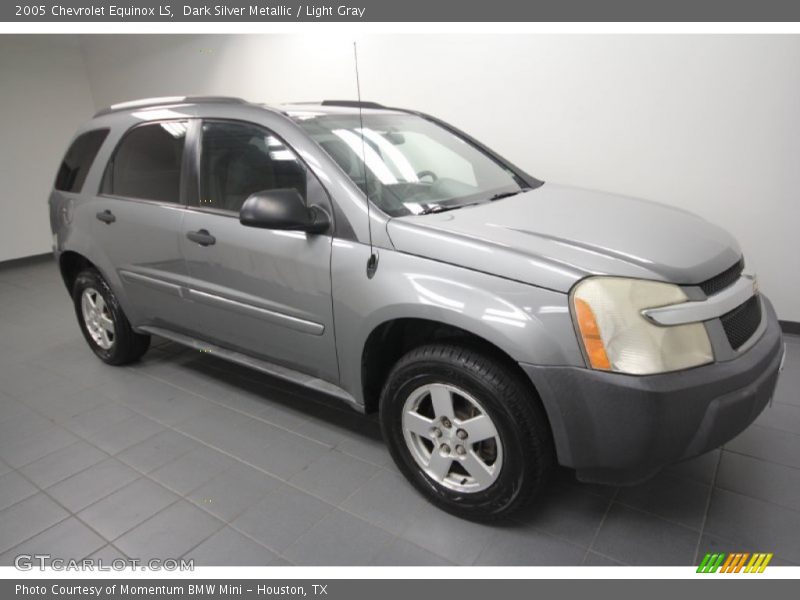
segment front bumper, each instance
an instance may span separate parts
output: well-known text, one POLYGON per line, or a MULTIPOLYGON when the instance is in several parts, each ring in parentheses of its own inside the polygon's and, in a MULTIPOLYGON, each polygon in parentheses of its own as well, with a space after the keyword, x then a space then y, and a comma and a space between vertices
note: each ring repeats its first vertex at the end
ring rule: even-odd
POLYGON ((616 484, 632 484, 650 477, 666 465, 704 453, 729 441, 753 422, 770 400, 775 388, 784 351, 781 331, 772 305, 764 298, 764 317, 768 323, 759 340, 735 359, 678 372, 645 376, 633 376, 568 366, 547 366, 521 365, 538 390, 551 422, 559 463, 576 469, 578 479, 589 482, 616 484))

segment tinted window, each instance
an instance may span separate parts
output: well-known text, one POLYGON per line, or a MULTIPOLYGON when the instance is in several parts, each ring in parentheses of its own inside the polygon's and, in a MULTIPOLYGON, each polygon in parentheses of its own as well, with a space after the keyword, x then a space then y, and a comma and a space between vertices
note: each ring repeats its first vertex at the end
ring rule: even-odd
POLYGON ((106 170, 103 185, 103 193, 126 197, 176 203, 180 202, 180 179, 182 158, 187 127, 187 121, 171 121, 169 122, 148 124, 136 127, 124 136, 106 170))
POLYGON ((108 133, 109 129, 101 129, 87 132, 82 134, 75 139, 66 154, 59 168, 55 183, 55 189, 77 193, 81 191, 84 182, 95 157, 108 133))
POLYGON ((293 152, 278 138, 267 130, 251 125, 221 122, 205 122, 202 129, 199 206, 238 212, 245 199, 254 192, 283 188, 295 188, 306 198, 306 175, 305 168, 293 152))

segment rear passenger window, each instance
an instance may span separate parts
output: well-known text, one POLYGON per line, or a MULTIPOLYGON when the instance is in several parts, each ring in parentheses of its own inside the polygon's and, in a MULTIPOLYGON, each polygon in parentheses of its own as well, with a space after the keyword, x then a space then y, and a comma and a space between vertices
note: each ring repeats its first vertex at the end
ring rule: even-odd
POLYGON ((124 136, 107 167, 102 187, 102 193, 131 198, 173 203, 180 203, 180 186, 181 166, 187 127, 187 121, 171 121, 137 126, 124 136))
POLYGON ((60 166, 56 177, 55 186, 56 190, 78 193, 80 192, 89 170, 103 142, 108 135, 109 129, 99 129, 83 133, 74 140, 67 152, 60 166))

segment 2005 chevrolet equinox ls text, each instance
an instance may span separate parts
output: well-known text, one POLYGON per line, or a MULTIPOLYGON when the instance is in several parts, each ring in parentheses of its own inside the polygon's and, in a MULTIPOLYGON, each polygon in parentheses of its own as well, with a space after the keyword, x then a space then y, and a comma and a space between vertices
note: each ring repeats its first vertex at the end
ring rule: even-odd
POLYGON ((366 102, 328 101, 270 107, 225 97, 175 97, 123 103, 100 111, 78 131, 61 165, 49 201, 54 250, 86 341, 100 359, 115 366, 138 360, 156 335, 335 396, 364 413, 378 413, 384 437, 397 466, 417 489, 443 509, 464 517, 487 520, 520 509, 542 488, 556 463, 572 468, 581 481, 621 484, 643 481, 664 466, 720 446, 747 427, 771 400, 785 350, 774 309, 758 289, 735 240, 721 229, 685 211, 650 202, 540 182, 466 134, 430 115, 366 102))

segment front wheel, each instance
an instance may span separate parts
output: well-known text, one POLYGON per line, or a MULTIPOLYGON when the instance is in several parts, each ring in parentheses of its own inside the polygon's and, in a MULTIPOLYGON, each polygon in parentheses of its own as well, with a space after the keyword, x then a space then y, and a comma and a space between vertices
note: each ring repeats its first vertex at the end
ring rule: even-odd
POLYGON ((380 400, 381 426, 394 461, 413 485, 438 506, 451 513, 474 520, 489 520, 508 515, 525 506, 544 486, 554 461, 553 444, 545 413, 535 392, 514 369, 490 353, 450 344, 435 344, 421 347, 411 351, 398 361, 389 376, 380 400))
POLYGON ((89 268, 78 275, 73 286, 73 300, 78 321, 82 332, 87 342, 96 355, 105 362, 112 365, 122 365, 138 360, 149 348, 150 336, 136 333, 131 326, 111 288, 99 272, 89 268))

